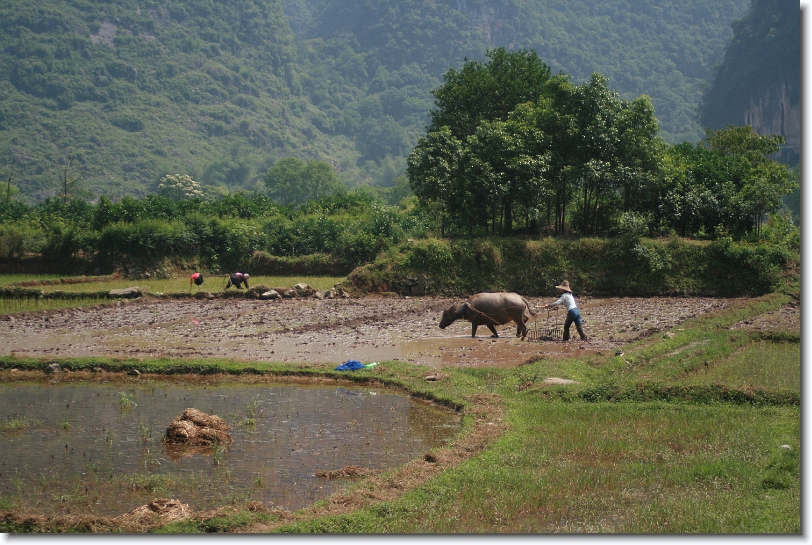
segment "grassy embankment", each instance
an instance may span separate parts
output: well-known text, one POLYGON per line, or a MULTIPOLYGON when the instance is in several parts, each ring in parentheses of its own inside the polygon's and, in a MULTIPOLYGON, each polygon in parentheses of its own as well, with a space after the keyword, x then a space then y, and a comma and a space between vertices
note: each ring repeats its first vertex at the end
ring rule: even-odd
MULTIPOLYGON (((292 514, 247 505, 197 514, 183 521, 145 527, 143 531, 174 532, 253 531, 356 533, 525 532, 714 533, 800 533, 800 333, 766 333, 732 326, 787 305, 792 297, 770 293, 728 309, 689 320, 668 335, 652 337, 625 347, 622 354, 609 353, 568 360, 541 360, 512 369, 442 369, 442 381, 426 382, 420 369, 402 362, 384 362, 374 369, 340 374, 325 366, 248 364, 224 361, 0 358, 0 368, 41 369, 54 360, 73 371, 98 367, 124 371, 137 365, 142 372, 173 373, 265 373, 363 381, 400 386, 415 395, 432 398, 462 411, 464 428, 454 443, 384 475, 364 480, 348 492, 292 514), (543 380, 549 376, 579 381, 569 385, 547 385, 543 380)), ((25 516, 11 512, 0 518, 1 531, 122 531, 112 520, 25 516)))
POLYGON ((653 239, 636 237, 557 239, 551 237, 533 240, 528 239, 491 237, 476 239, 421 239, 407 242, 380 254, 374 263, 355 269, 348 277, 348 284, 361 291, 394 291, 405 295, 434 294, 459 295, 487 291, 513 291, 529 296, 550 295, 555 293, 554 286, 566 278, 578 293, 595 296, 644 296, 679 295, 724 296, 759 295, 777 291, 798 291, 797 272, 800 262, 799 250, 787 244, 733 242, 729 239, 705 241, 674 238, 653 239))

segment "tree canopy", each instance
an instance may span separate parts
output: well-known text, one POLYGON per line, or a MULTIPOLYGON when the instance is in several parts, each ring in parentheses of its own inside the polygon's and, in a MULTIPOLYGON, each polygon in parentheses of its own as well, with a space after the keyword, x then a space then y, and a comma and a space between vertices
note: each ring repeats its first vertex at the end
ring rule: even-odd
POLYGON ((442 87, 435 92, 437 109, 432 112, 433 123, 410 156, 407 169, 415 195, 424 203, 439 207, 443 225, 447 217, 470 232, 476 228, 510 234, 515 227, 537 231, 542 223, 553 223, 555 232, 563 232, 569 203, 577 198, 581 233, 597 233, 602 220, 615 207, 629 208, 638 195, 636 189, 648 185, 658 169, 657 153, 662 146, 651 101, 645 95, 629 103, 607 87, 607 78, 595 73, 587 84, 575 85, 564 75, 549 77, 549 70, 530 52, 489 51, 489 62, 483 65, 472 60, 459 72, 450 70, 442 87))
POLYGON ((332 195, 346 193, 346 188, 338 178, 330 164, 317 161, 304 161, 295 157, 289 157, 280 160, 272 167, 268 171, 265 178, 265 183, 271 198, 283 205, 298 205, 332 195))
POLYGON ((645 95, 626 101, 608 87, 608 79, 597 72, 584 84, 575 84, 565 74, 550 77, 532 54, 499 50, 488 52, 489 63, 470 62, 459 71, 448 71, 443 85, 435 91, 436 108, 431 114, 433 121, 408 158, 407 173, 413 190, 423 207, 436 217, 440 232, 510 234, 516 230, 527 233, 577 233, 584 235, 616 232, 636 214, 654 235, 671 229, 684 236, 734 232, 740 235, 754 230, 758 237, 764 216, 780 209, 782 197, 797 187, 788 167, 769 158, 783 141, 781 136, 757 136, 749 126, 707 131, 705 143, 668 146, 660 137, 652 101, 645 95))

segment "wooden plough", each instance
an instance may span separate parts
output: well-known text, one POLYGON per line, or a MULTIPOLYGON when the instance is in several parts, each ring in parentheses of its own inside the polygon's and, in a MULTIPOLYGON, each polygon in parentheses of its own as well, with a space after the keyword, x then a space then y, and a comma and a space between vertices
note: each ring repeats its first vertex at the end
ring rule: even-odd
POLYGON ((563 325, 559 324, 559 312, 551 312, 548 308, 546 321, 540 325, 538 323, 538 314, 534 315, 533 328, 528 327, 527 339, 535 341, 560 339, 563 338, 563 325), (551 314, 553 315, 555 320, 553 324, 550 323, 551 314))

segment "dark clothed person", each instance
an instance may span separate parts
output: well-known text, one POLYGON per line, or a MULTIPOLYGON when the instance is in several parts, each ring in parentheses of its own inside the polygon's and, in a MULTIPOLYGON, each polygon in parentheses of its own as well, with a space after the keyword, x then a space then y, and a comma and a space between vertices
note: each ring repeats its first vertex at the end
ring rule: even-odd
POLYGON ((241 288, 241 284, 244 284, 245 288, 249 289, 248 280, 250 276, 246 273, 237 272, 232 274, 231 274, 228 282, 225 289, 227 289, 233 285, 234 286, 239 289, 241 288))

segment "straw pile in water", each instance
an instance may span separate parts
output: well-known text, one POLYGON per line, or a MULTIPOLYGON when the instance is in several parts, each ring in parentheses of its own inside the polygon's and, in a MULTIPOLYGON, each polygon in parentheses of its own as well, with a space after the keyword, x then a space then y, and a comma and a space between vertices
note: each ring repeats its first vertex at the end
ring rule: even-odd
POLYGON ((169 444, 202 446, 220 443, 229 443, 234 441, 228 432, 228 427, 222 419, 214 415, 209 415, 193 408, 187 408, 182 415, 174 419, 167 428, 165 441, 169 444))
POLYGON ((128 531, 142 531, 156 524, 164 524, 190 517, 193 513, 189 506, 175 499, 155 499, 149 503, 141 506, 125 514, 112 519, 128 531))

